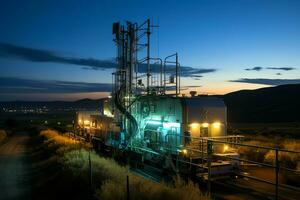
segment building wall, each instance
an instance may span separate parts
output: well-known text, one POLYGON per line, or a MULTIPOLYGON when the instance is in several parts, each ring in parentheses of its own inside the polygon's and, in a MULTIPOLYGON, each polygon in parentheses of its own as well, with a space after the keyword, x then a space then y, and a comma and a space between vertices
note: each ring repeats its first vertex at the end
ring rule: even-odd
POLYGON ((151 135, 157 135, 157 139, 158 143, 163 143, 168 142, 172 146, 176 146, 182 144, 183 139, 181 136, 183 131, 182 124, 182 106, 179 98, 175 98, 163 96, 155 96, 151 97, 144 97, 137 101, 132 107, 132 113, 138 123, 139 129, 139 133, 135 139, 141 141, 145 139, 151 135), (153 131, 154 132, 150 133, 149 127, 152 127, 153 131), (150 126, 149 124, 157 125, 155 126, 150 126))
POLYGON ((186 118, 185 122, 187 131, 189 131, 192 137, 211 137, 224 136, 228 133, 226 132, 227 128, 227 111, 226 107, 224 103, 221 99, 216 98, 204 97, 198 97, 194 98, 188 98, 184 100, 186 102, 185 106, 186 114, 186 118))

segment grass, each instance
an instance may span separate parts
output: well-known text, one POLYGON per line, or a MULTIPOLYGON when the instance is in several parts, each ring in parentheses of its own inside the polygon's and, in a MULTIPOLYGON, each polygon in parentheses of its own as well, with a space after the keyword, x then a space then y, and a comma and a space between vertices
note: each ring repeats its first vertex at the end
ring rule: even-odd
MULTIPOLYGON (((270 142, 268 138, 260 136, 259 138, 253 138, 253 139, 249 141, 245 141, 244 144, 255 145, 269 147, 278 147, 279 149, 295 151, 300 151, 300 144, 298 140, 288 139, 274 139, 274 143, 270 142)), ((274 150, 270 150, 258 148, 242 147, 239 148, 239 153, 243 156, 244 156, 248 159, 254 161, 267 163, 271 164, 275 164, 275 152, 274 150)), ((279 157, 280 165, 291 169, 295 169, 300 170, 299 168, 300 164, 300 154, 298 153, 293 153, 281 151, 279 151, 279 157)))
MULTIPOLYGON (((281 164, 282 165, 291 169, 295 169, 300 170, 300 154, 298 153, 280 152, 279 153, 279 160, 281 164)), ((284 140, 281 145, 281 148, 284 149, 295 151, 300 151, 300 143, 295 140, 294 140, 286 139, 288 140, 284 140)), ((275 159, 275 152, 273 151, 269 151, 265 156, 265 160, 269 163, 274 163, 275 159)))
MULTIPOLYGON (((201 199, 199 200, 209 199, 209 195, 203 195, 199 189, 195 189, 197 188, 194 183, 190 182, 187 183, 182 181, 181 179, 175 179, 175 186, 168 186, 167 184, 163 183, 158 184, 141 178, 136 176, 132 176, 128 179, 131 180, 129 184, 130 195, 130 199, 143 199, 147 200, 156 199, 174 199, 178 200, 185 199, 201 199)), ((112 199, 121 200, 126 199, 126 186, 125 182, 119 183, 117 185, 115 181, 109 180, 102 185, 101 189, 97 192, 96 196, 100 199, 107 200, 112 199)))
POLYGON ((7 135, 6 131, 2 130, 0 130, 0 145, 7 137, 7 135))
MULTIPOLYGON (((262 134, 255 134, 250 137, 246 137, 246 141, 242 142, 245 144, 262 146, 271 147, 276 147, 280 149, 283 149, 295 151, 300 151, 300 140, 296 138, 292 139, 288 136, 283 137, 279 135, 273 136, 265 136, 262 134)), ((263 163, 271 164, 275 167, 275 159, 276 159, 274 150, 269 150, 257 148, 244 147, 240 147, 238 150, 241 157, 246 158, 246 159, 263 163)), ((279 151, 278 157, 280 166, 294 170, 300 170, 300 153, 294 153, 279 151)), ((281 169, 280 172, 283 178, 282 181, 287 184, 299 187, 300 185, 300 177, 298 172, 298 174, 281 169)))
MULTIPOLYGON (((79 143, 65 136, 61 135, 57 132, 53 130, 44 130, 40 134, 44 139, 44 146, 49 150, 53 152, 57 155, 57 160, 64 170, 65 174, 69 174, 69 180, 64 181, 68 181, 72 180, 74 186, 75 181, 83 187, 85 186, 85 192, 87 192, 89 187, 90 177, 89 156, 92 164, 92 188, 95 193, 95 198, 103 200, 118 199, 126 199, 126 177, 129 176, 129 183, 130 199, 134 200, 135 199, 172 199, 176 200, 183 199, 197 199, 203 200, 210 199, 209 196, 201 192, 198 185, 191 182, 186 182, 177 177, 174 181, 174 184, 160 183, 156 183, 144 178, 131 173, 128 168, 117 164, 114 160, 101 157, 94 152, 89 150, 88 146, 79 143)), ((66 183, 62 185, 68 185, 71 183, 66 183)))
MULTIPOLYGON (((228 134, 239 134, 245 136, 245 141, 242 143, 246 144, 262 146, 271 147, 277 147, 281 149, 285 149, 289 150, 300 151, 300 128, 299 123, 235 123, 231 123, 228 130, 228 134)), ((275 157, 275 152, 271 150, 266 150, 257 148, 241 147, 239 149, 239 153, 243 156, 250 160, 269 163, 274 163, 275 157)), ((300 155, 295 153, 279 152, 279 158, 281 165, 293 169, 299 169, 300 163, 300 155)))
POLYGON ((229 123, 228 128, 228 133, 231 134, 236 134, 248 136, 252 137, 253 136, 262 136, 264 137, 269 136, 273 138, 276 137, 291 138, 296 139, 300 139, 300 122, 293 122, 289 123, 229 123))

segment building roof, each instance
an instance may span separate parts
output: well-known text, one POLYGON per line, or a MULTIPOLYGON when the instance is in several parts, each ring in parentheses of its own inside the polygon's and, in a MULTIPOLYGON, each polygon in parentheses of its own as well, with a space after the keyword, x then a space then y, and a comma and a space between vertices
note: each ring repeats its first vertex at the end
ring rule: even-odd
POLYGON ((226 106, 223 100, 219 98, 215 97, 194 97, 192 98, 185 98, 184 101, 187 107, 226 107, 226 106))

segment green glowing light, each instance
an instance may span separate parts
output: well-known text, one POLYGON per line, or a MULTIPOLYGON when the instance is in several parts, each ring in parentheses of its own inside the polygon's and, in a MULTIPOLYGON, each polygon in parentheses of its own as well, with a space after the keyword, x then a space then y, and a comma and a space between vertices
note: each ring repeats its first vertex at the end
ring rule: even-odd
POLYGON ((170 128, 171 127, 180 128, 180 123, 172 122, 164 122, 163 125, 164 128, 170 128))
POLYGON ((161 122, 157 121, 150 120, 146 122, 148 123, 146 124, 151 124, 158 125, 163 124, 161 122))

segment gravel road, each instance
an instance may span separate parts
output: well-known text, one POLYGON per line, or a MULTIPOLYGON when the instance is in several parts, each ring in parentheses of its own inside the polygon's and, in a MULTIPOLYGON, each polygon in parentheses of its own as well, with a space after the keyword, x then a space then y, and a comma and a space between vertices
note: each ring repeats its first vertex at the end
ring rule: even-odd
POLYGON ((12 199, 23 200, 30 199, 30 192, 29 165, 26 153, 26 143, 29 138, 28 134, 24 132, 20 132, 15 134, 15 135, 8 139, 8 141, 0 146, 0 200, 14 200, 12 199))

